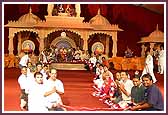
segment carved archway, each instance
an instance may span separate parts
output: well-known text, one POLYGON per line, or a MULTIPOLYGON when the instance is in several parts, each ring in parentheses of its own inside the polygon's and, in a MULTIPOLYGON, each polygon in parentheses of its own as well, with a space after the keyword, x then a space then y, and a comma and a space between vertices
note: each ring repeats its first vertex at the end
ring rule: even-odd
POLYGON ((28 31, 20 31, 16 33, 15 34, 13 39, 14 47, 14 55, 20 55, 20 54, 22 50, 22 44, 27 40, 33 41, 32 42, 35 46, 34 45, 35 49, 34 47, 34 53, 35 55, 39 55, 39 43, 38 38, 37 40, 38 34, 36 32, 28 31))
MULTIPOLYGON (((62 37, 64 36, 60 36, 56 38, 52 41, 50 46, 53 46, 51 45, 56 46, 62 43, 64 43, 66 44, 67 42, 67 46, 69 43, 69 47, 77 48, 75 47, 77 47, 75 42, 73 40, 66 36, 62 37)), ((59 47, 60 47, 60 46, 59 45, 59 47)))

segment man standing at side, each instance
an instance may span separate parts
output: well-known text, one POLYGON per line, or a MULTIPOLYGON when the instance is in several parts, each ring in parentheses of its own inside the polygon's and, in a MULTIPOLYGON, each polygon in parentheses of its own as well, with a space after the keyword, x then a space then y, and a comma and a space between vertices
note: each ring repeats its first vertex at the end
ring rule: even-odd
POLYGON ((155 82, 157 81, 153 71, 154 66, 153 63, 153 58, 150 51, 148 50, 147 49, 146 56, 147 54, 145 61, 145 66, 143 71, 141 77, 145 74, 149 73, 152 77, 152 79, 153 83, 157 83, 155 82))
POLYGON ((157 57, 159 57, 158 60, 158 73, 163 74, 164 70, 164 51, 163 46, 160 46, 159 56, 157 57))

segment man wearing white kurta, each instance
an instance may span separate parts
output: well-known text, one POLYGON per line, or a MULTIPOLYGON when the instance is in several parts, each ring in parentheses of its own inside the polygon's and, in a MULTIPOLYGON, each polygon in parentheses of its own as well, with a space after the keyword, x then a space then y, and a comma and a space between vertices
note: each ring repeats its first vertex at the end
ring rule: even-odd
POLYGON ((123 71, 121 73, 121 80, 119 85, 122 95, 122 97, 123 101, 128 102, 132 101, 131 100, 131 90, 133 86, 133 82, 128 78, 128 73, 127 73, 123 71))
POLYGON ((89 60, 91 64, 92 62, 93 66, 94 68, 96 66, 96 62, 97 60, 95 56, 94 55, 93 53, 92 56, 89 60))
POLYGON ((21 69, 21 74, 18 79, 19 87, 20 85, 21 94, 20 99, 21 99, 20 103, 20 107, 22 110, 26 109, 27 110, 28 109, 27 102, 28 97, 26 96, 28 96, 26 92, 28 85, 27 69, 27 68, 28 67, 23 66, 21 69))
POLYGON ((19 66, 21 69, 24 65, 25 66, 27 67, 27 63, 30 62, 30 58, 32 55, 32 53, 29 53, 25 55, 20 59, 19 66))
POLYGON ((159 52, 158 65, 158 72, 161 74, 163 74, 164 68, 164 51, 162 46, 159 52))
POLYGON ((154 83, 157 81, 154 74, 153 69, 154 67, 153 62, 153 58, 149 51, 147 51, 147 56, 145 60, 145 66, 141 76, 142 78, 143 75, 148 73, 152 76, 153 82, 154 83))
POLYGON ((65 93, 64 92, 64 88, 63 84, 61 80, 57 79, 57 70, 53 68, 50 70, 49 76, 51 77, 47 80, 47 81, 45 85, 45 93, 44 95, 47 101, 47 105, 45 106, 47 106, 49 110, 57 110, 59 105, 62 105, 62 101, 60 95, 61 94, 65 93), (55 106, 56 107, 53 107, 53 103, 55 106))

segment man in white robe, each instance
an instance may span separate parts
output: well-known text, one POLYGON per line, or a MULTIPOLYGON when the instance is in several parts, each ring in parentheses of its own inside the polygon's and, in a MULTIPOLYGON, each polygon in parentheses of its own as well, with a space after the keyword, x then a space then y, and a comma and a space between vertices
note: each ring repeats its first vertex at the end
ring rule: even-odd
POLYGON ((147 51, 147 56, 145 60, 145 64, 141 77, 145 74, 149 73, 152 77, 153 81, 154 84, 156 81, 157 81, 153 71, 154 66, 153 62, 153 58, 149 51, 147 51))

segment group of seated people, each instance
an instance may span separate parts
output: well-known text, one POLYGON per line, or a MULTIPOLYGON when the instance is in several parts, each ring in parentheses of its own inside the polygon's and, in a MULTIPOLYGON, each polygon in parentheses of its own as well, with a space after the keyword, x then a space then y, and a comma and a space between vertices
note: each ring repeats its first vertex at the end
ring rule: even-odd
MULTIPOLYGON (((164 108, 162 95, 158 87, 153 82, 152 76, 148 73, 141 76, 136 70, 135 75, 131 77, 126 71, 117 72, 114 77, 112 72, 109 70, 109 66, 108 62, 105 57, 98 55, 92 55, 92 57, 88 60, 91 64, 93 68, 92 68, 95 73, 93 81, 94 85, 93 87, 95 91, 94 91, 92 95, 98 98, 112 108, 116 110, 120 108, 125 109, 129 109, 134 111, 137 110, 143 110, 162 111, 164 108)), ((21 109, 25 109, 29 111, 36 111, 40 112, 45 111, 61 110, 65 111, 66 109, 60 106, 62 103, 60 95, 64 93, 64 88, 63 84, 57 77, 57 70, 53 68, 49 69, 49 63, 41 63, 40 61, 34 65, 31 62, 30 58, 32 55, 32 51, 22 57, 20 61, 19 66, 21 69, 21 74, 18 79, 18 82, 20 86, 21 92, 21 106, 20 104, 21 109)))
POLYGON ((75 50, 75 48, 65 48, 63 47, 58 49, 57 47, 51 47, 50 49, 46 49, 42 51, 39 57, 39 61, 41 61, 43 63, 61 62, 75 62, 79 60, 88 60, 90 57, 89 53, 86 51, 80 50, 78 46, 75 50))
POLYGON ((54 68, 49 68, 49 65, 47 64, 43 64, 39 62, 36 63, 36 65, 32 65, 32 63, 28 61, 27 64, 28 65, 23 65, 23 63, 20 64, 21 74, 18 79, 18 81, 20 88, 21 92, 20 99, 20 106, 21 110, 32 112, 38 112, 57 111, 66 111, 66 109, 62 107, 61 108, 62 102, 61 96, 64 92, 64 86, 62 81, 57 78, 57 70, 54 68))
POLYGON ((105 56, 101 54, 96 55, 95 53, 92 53, 91 58, 90 56, 89 60, 85 60, 85 68, 90 71, 94 71, 92 72, 96 71, 96 63, 98 62, 102 64, 108 66, 106 67, 110 67, 109 63, 105 56))
POLYGON ((94 85, 93 86, 94 91, 92 95, 99 98, 102 102, 106 104, 111 108, 115 110, 120 110, 120 109, 124 110, 141 111, 139 110, 146 111, 163 111, 164 107, 162 94, 161 93, 159 89, 153 82, 152 76, 149 74, 144 74, 142 77, 137 70, 134 76, 130 76, 127 71, 116 72, 114 77, 112 72, 108 70, 108 66, 98 63, 100 62, 96 62, 96 70, 94 76, 95 76, 93 80, 94 85))

